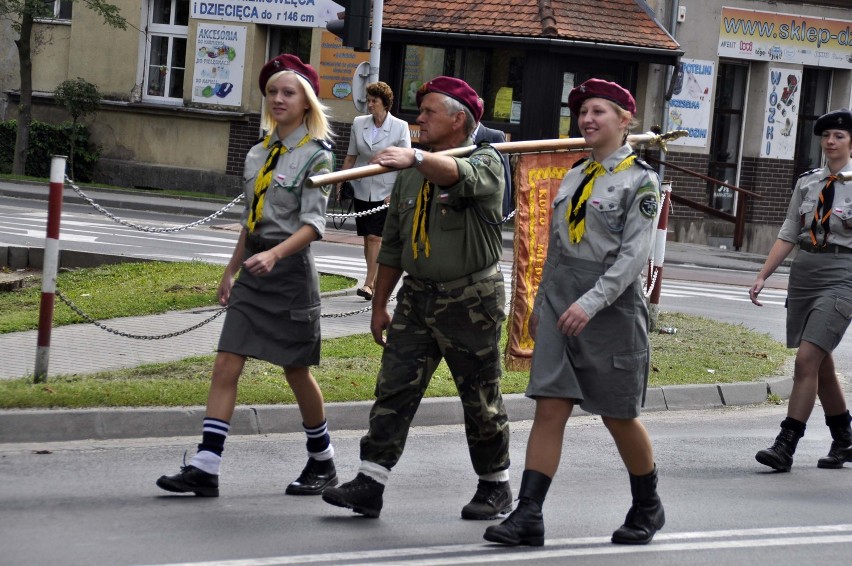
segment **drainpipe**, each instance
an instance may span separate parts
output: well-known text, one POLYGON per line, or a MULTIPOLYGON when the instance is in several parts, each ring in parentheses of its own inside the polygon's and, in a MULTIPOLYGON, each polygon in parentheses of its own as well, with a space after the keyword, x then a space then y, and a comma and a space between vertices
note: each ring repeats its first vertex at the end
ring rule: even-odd
MULTIPOLYGON (((664 102, 662 106, 662 132, 667 132, 670 128, 668 106, 670 100, 673 92, 674 80, 674 76, 677 70, 676 68, 671 68, 671 74, 664 78, 663 91, 665 93, 664 102)), ((677 40, 677 25, 678 27, 677 17, 679 9, 680 0, 669 0, 670 7, 669 20, 669 32, 673 39, 677 40)), ((660 154, 660 177, 663 181, 665 177, 665 169, 666 153, 661 151, 660 154)))

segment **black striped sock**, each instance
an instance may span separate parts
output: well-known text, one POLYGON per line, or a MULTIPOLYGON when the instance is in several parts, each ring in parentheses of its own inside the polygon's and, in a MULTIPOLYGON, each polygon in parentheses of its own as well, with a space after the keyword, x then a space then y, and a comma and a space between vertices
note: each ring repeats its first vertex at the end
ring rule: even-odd
POLYGON ((314 427, 308 427, 303 424, 304 429, 307 437, 307 441, 306 445, 308 453, 319 453, 324 451, 330 446, 330 436, 328 432, 327 422, 325 419, 321 424, 314 427))
POLYGON ((221 457, 224 448, 224 444, 228 434, 230 426, 228 422, 210 417, 205 417, 203 422, 202 433, 202 442, 198 446, 198 451, 207 451, 221 457))

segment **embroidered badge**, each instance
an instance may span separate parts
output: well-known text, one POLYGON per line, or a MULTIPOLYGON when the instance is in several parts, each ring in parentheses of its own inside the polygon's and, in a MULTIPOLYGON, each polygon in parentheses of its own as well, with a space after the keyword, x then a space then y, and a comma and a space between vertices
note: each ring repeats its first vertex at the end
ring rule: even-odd
POLYGON ((655 195, 645 195, 641 200, 639 204, 639 208, 642 215, 646 217, 651 219, 655 217, 657 212, 658 203, 655 195))
POLYGON ((479 164, 483 165, 487 167, 491 165, 492 162, 490 157, 486 155, 477 154, 469 158, 470 163, 475 164, 479 164))

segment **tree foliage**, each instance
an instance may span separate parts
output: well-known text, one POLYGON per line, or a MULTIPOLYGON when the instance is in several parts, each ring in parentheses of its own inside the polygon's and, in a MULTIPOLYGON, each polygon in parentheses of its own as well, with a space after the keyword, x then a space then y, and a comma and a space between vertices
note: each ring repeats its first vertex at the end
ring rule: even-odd
MULTIPOLYGON (((23 175, 26 165, 29 142, 29 131, 32 120, 32 74, 33 30, 36 19, 53 17, 51 3, 43 0, 0 0, 0 17, 11 21, 13 29, 20 35, 15 41, 18 50, 20 67, 20 98, 18 106, 18 126, 14 156, 13 173, 23 175)), ((123 30, 127 29, 127 20, 122 16, 118 7, 103 0, 75 0, 74 5, 81 4, 101 16, 106 25, 123 30)))
POLYGON ((102 98, 97 86, 80 77, 64 81, 54 90, 54 98, 57 104, 64 107, 72 117, 72 120, 75 125, 79 118, 84 117, 95 112, 99 105, 102 98))

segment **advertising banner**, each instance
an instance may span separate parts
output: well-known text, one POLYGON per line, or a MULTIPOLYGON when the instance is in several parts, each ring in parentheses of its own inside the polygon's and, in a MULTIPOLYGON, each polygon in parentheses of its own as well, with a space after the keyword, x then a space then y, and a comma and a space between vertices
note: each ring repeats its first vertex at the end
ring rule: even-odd
POLYGON ((675 84, 672 97, 668 106, 669 129, 680 129, 685 130, 689 133, 687 137, 677 139, 669 142, 669 145, 699 147, 707 147, 710 118, 714 103, 713 90, 715 79, 714 61, 683 59, 675 71, 675 84))
POLYGON ((521 155, 515 167, 514 183, 516 194, 516 204, 513 269, 507 344, 504 356, 507 369, 516 370, 529 369, 534 342, 529 333, 529 319, 544 267, 550 233, 551 205, 563 178, 573 164, 587 156, 587 152, 563 152, 559 153, 525 154, 521 155))
POLYGON ((370 61, 370 52, 356 52, 351 48, 342 46, 342 39, 327 31, 322 32, 320 63, 318 71, 320 80, 320 90, 319 97, 323 99, 352 100, 352 84, 354 73, 361 62, 370 61))
POLYGON ((778 62, 834 68, 852 69, 852 21, 836 20, 811 16, 756 11, 738 8, 722 7, 718 56, 773 62, 778 62))
POLYGON ((760 151, 760 157, 783 159, 794 159, 798 112, 800 96, 799 86, 802 76, 801 71, 779 68, 770 68, 767 89, 767 95, 765 116, 763 128, 764 134, 760 151))
POLYGON ((240 106, 243 81, 246 38, 246 28, 242 26, 234 26, 205 23, 199 23, 196 39, 192 94, 192 102, 212 105, 233 106, 240 106))
POLYGON ((200 19, 297 27, 324 27, 329 20, 337 19, 336 13, 343 11, 343 7, 329 0, 219 0, 213 1, 191 0, 190 17, 194 19, 200 19))

